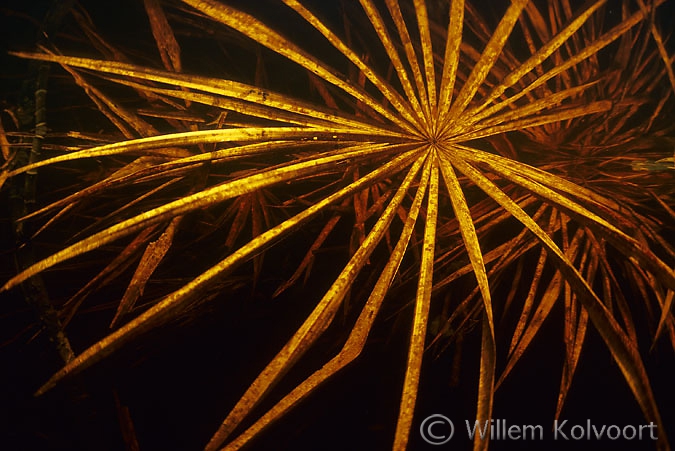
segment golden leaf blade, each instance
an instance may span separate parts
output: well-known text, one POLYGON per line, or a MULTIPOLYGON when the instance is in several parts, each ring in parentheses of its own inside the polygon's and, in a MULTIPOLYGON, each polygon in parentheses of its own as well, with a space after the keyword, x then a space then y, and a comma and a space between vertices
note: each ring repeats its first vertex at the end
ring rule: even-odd
POLYGON ((276 297, 298 281, 303 271, 307 271, 307 275, 308 275, 314 259, 314 252, 320 248, 341 217, 339 215, 335 215, 329 220, 328 220, 315 240, 310 247, 308 251, 296 270, 283 284, 276 289, 272 297, 276 297))
POLYGON ((64 328, 69 323, 82 303, 94 290, 117 277, 132 264, 131 257, 146 245, 157 225, 146 228, 143 230, 102 270, 92 278, 67 301, 62 308, 64 328))
MULTIPOLYGON (((461 160, 457 160, 456 165, 458 169, 536 235, 543 245, 549 250, 549 254, 568 283, 572 286, 588 312, 592 322, 600 334, 622 372, 627 383, 647 419, 654 422, 660 430, 663 427, 658 409, 641 359, 636 345, 630 342, 623 331, 591 288, 553 241, 519 206, 488 179, 473 167, 461 160)), ((661 446, 666 446, 667 438, 663 434, 658 439, 661 446)))
MULTIPOLYGON (((569 390, 580 357, 584 342, 587 329, 588 314, 584 308, 579 308, 574 296, 566 297, 565 312, 566 310, 565 325, 565 330, 566 356, 556 409, 555 420, 558 420, 569 390)), ((590 255, 591 261, 588 267, 586 278, 589 282, 592 281, 598 266, 598 258, 594 255, 590 255)), ((581 270, 589 256, 589 251, 590 247, 586 246, 579 266, 581 270)))
POLYGON ((473 451, 485 451, 488 449, 490 433, 490 422, 492 415, 492 407, 494 399, 494 391, 496 363, 496 347, 493 330, 491 330, 487 315, 484 311, 482 324, 481 351, 478 394, 476 420, 481 424, 487 424, 487 437, 483 438, 478 434, 475 435, 473 447, 473 451))
MULTIPOLYGON (((507 106, 512 104, 524 96, 528 95, 535 89, 543 85, 550 80, 566 71, 580 62, 594 55, 617 39, 645 18, 644 12, 637 12, 624 20, 602 36, 584 46, 579 52, 539 77, 529 85, 519 90, 518 93, 495 105, 484 111, 485 116, 490 116, 495 112, 507 106)), ((654 7, 658 6, 666 0, 655 0, 654 7)))
POLYGON ((674 297, 675 292, 672 290, 668 290, 665 300, 662 303, 661 309, 661 313, 658 324, 657 329, 654 335, 653 343, 655 344, 663 332, 666 325, 673 327, 673 316, 671 311, 673 304, 675 296, 674 297))
POLYGON ((547 258, 546 251, 542 249, 536 265, 530 288, 527 295, 517 324, 511 338, 511 342, 509 350, 509 354, 513 353, 515 347, 520 341, 531 313, 535 297, 547 258))
MULTIPOLYGON (((400 38, 403 44, 408 64, 410 65, 417 90, 424 113, 425 123, 429 126, 431 119, 431 111, 425 85, 410 35, 397 0, 384 0, 397 29, 400 38)), ((410 94, 407 92, 411 90, 410 81, 397 52, 394 51, 395 47, 389 48, 391 41, 383 25, 377 25, 384 31, 385 35, 380 38, 384 45, 394 66, 408 97, 413 104, 418 100, 414 93, 410 94)), ((380 32, 380 28, 378 28, 378 33, 380 32)))
POLYGON ((593 204, 599 207, 604 207, 607 209, 618 210, 620 206, 618 203, 610 199, 582 186, 576 184, 556 175, 537 168, 502 156, 495 153, 491 153, 483 152, 473 148, 459 144, 454 144, 452 147, 469 153, 462 156, 469 161, 478 161, 486 163, 493 159, 513 172, 540 182, 544 182, 548 180, 548 184, 563 192, 593 204))
MULTIPOLYGON (((387 28, 380 13, 371 0, 360 0, 361 5, 373 27, 397 73, 405 92, 415 111, 421 112, 421 108, 417 99, 412 90, 407 72, 404 67, 394 44, 387 30, 387 28)), ((426 126, 428 127, 428 118, 423 115, 419 115, 417 122, 422 119, 427 120, 426 126)), ((404 22, 397 23, 397 27, 405 27, 404 22)), ((395 17, 402 20, 402 17, 395 17)))
MULTIPOLYGON (((561 384, 554 419, 558 420, 562 411, 563 406, 570 388, 572 381, 582 350, 587 328, 588 313, 582 308, 579 313, 579 318, 575 328, 570 335, 571 345, 563 369, 563 375, 561 379, 561 384)), ((569 326, 573 327, 574 325, 569 326)))
POLYGON ((393 447, 394 450, 404 450, 407 446, 412 423, 417 395, 428 322, 432 286, 438 206, 439 171, 438 166, 438 158, 434 149, 431 158, 431 171, 429 182, 428 204, 426 218, 422 251, 422 259, 418 281, 413 323, 406 367, 406 372, 400 406, 393 447))
MULTIPOLYGON (((253 86, 225 79, 218 79, 206 77, 161 71, 125 63, 110 61, 45 54, 21 52, 9 52, 14 56, 45 61, 55 62, 63 65, 77 67, 98 72, 113 74, 126 78, 134 78, 202 91, 233 98, 252 103, 268 106, 277 110, 290 111, 302 115, 319 118, 333 123, 364 130, 368 129, 376 133, 387 132, 387 128, 370 124, 361 118, 357 119, 336 112, 321 109, 314 105, 309 105, 292 98, 253 86)), ((388 130, 392 136, 406 136, 408 135, 388 130)))
POLYGON ((291 148, 299 148, 310 143, 298 143, 290 141, 271 141, 232 147, 211 152, 207 152, 167 161, 165 157, 141 156, 106 178, 87 187, 75 193, 58 200, 23 217, 23 221, 55 209, 60 209, 56 215, 49 220, 52 221, 65 210, 69 209, 75 203, 105 189, 112 188, 141 179, 148 179, 154 176, 162 177, 173 169, 187 167, 192 164, 222 160, 233 157, 238 157, 246 155, 253 155, 260 152, 275 152, 291 148))
MULTIPOLYGON (((661 35, 658 31, 653 21, 649 25, 653 38, 656 43, 659 54, 662 59, 674 94, 675 94, 675 73, 672 66, 672 58, 668 54, 663 42, 661 35)), ((647 16, 649 12, 643 0, 637 0, 640 8, 644 15, 647 16)), ((651 8, 655 8, 659 5, 655 4, 651 8)))
POLYGON ((262 430, 282 416, 326 380, 358 357, 364 347, 369 333, 391 283, 398 270, 413 232, 430 177, 430 167, 431 159, 427 158, 415 197, 411 206, 399 239, 389 258, 341 351, 336 356, 306 379, 295 388, 238 437, 224 447, 224 450, 237 450, 259 434, 262 430))
POLYGON ((1 118, 0 120, 0 153, 4 159, 3 166, 10 160, 11 156, 10 147, 10 143, 7 138, 7 134, 5 130, 1 118))
POLYGON ((562 283, 562 277, 559 271, 556 273, 546 288, 537 308, 531 318, 517 343, 509 353, 508 361, 497 382, 497 387, 500 386, 522 356, 536 335, 544 321, 548 316, 556 302, 560 294, 562 283))
MULTIPOLYGON (((546 249, 541 249, 539 257, 534 272, 528 293, 525 300, 518 322, 512 335, 509 351, 509 356, 513 353, 516 346, 520 341, 526 326, 530 317, 531 312, 547 258, 546 249)), ((552 235, 554 226, 557 220, 556 210, 553 210, 549 220, 548 227, 546 231, 549 235, 552 235)), ((566 255, 569 255, 568 249, 565 250, 566 255)))
POLYGON ((552 39, 541 47, 525 62, 504 78, 500 84, 483 100, 481 104, 472 108, 466 113, 467 117, 475 116, 483 110, 492 102, 498 98, 510 87, 522 79, 522 77, 538 66, 565 43, 607 0, 598 0, 584 11, 576 16, 571 22, 552 39))
POLYGON ((612 270, 607 253, 603 251, 603 245, 594 236, 593 232, 586 227, 583 227, 584 236, 595 250, 594 256, 599 257, 600 268, 604 277, 603 283, 604 299, 609 300, 608 305, 615 301, 618 305, 622 320, 624 329, 630 340, 634 342, 638 342, 638 337, 632 317, 632 313, 628 304, 623 294, 615 274, 612 270))
MULTIPOLYGON (((420 106, 413 94, 409 81, 407 86, 403 84, 410 103, 406 103, 400 95, 383 79, 379 76, 350 48, 331 31, 315 16, 297 0, 282 0, 285 4, 294 10, 315 28, 337 49, 355 65, 380 91, 399 113, 410 123, 420 127, 423 116, 420 106)), ((401 75, 402 81, 407 79, 406 75, 401 75)))
POLYGON ((121 300, 110 326, 113 329, 121 318, 131 310, 138 299, 143 293, 148 280, 162 261, 172 244, 175 232, 182 217, 176 217, 170 223, 158 239, 148 244, 135 271, 131 281, 128 286, 121 300))
MULTIPOLYGON (((0 291, 6 290, 20 283, 34 275, 61 262, 90 251, 110 242, 139 230, 149 225, 236 197, 279 182, 296 179, 301 176, 314 173, 341 161, 358 156, 370 156, 378 152, 394 152, 398 146, 374 145, 354 146, 351 150, 343 149, 337 154, 330 152, 328 156, 285 166, 278 168, 259 172, 251 176, 224 183, 184 197, 147 211, 129 219, 119 222, 112 226, 64 249, 31 266, 5 283, 0 291)), ((393 162, 410 156, 410 151, 393 162)))
POLYGON ((181 61, 180 54, 181 50, 170 25, 158 0, 143 0, 146 12, 149 18, 152 32, 161 56, 162 61, 166 69, 170 71, 181 72, 181 61))
POLYGON ((484 120, 483 115, 477 115, 467 121, 467 128, 470 124, 472 129, 479 129, 516 121, 525 117, 539 113, 545 109, 557 107, 563 100, 580 95, 586 89, 597 84, 597 81, 592 82, 556 92, 547 96, 542 99, 531 102, 526 105, 495 116, 484 120))
MULTIPOLYGON (((113 143, 57 156, 21 167, 7 173, 8 177, 34 170, 38 168, 56 163, 85 158, 92 158, 136 152, 153 154, 152 150, 170 147, 182 147, 210 143, 264 141, 285 140, 289 139, 299 141, 320 138, 335 141, 339 139, 348 139, 354 136, 351 130, 325 128, 283 127, 247 127, 239 128, 192 131, 168 134, 113 143)), ((357 130, 356 135, 362 135, 357 130)))
MULTIPOLYGON (((499 265, 506 265, 507 261, 515 260, 516 257, 521 255, 526 251, 534 247, 534 243, 527 243, 518 248, 514 255, 511 255, 518 244, 522 244, 520 237, 516 237, 502 244, 491 250, 483 255, 484 262, 489 263, 498 262, 499 265)), ((472 273, 474 269, 470 261, 469 263, 454 271, 446 277, 438 281, 434 287, 434 291, 437 292, 448 286, 452 282, 467 274, 472 273)))
POLYGON ((504 14, 500 22, 483 51, 479 60, 475 65, 465 83, 462 87, 455 101, 451 106, 447 119, 449 122, 458 120, 478 90, 479 86, 483 83, 487 75, 497 59, 521 12, 528 0, 514 0, 504 14))
POLYGON ((225 248, 230 249, 234 248, 235 243, 243 230, 251 211, 251 205, 252 201, 251 194, 246 194, 237 198, 231 208, 231 212, 236 212, 231 224, 226 238, 224 244, 225 248))
POLYGON ((271 385, 281 377, 314 342, 330 324, 345 295, 377 244, 379 244, 397 209, 407 192, 415 176, 427 156, 426 153, 418 157, 390 203, 365 239, 315 308, 292 337, 260 373, 242 396, 206 446, 205 451, 217 450, 231 433, 267 393, 271 385))
POLYGON ((158 131, 151 125, 142 119, 136 114, 122 107, 117 103, 110 99, 98 89, 90 84, 75 70, 65 65, 61 65, 65 70, 70 73, 75 81, 87 94, 97 107, 123 134, 128 139, 132 139, 136 136, 133 132, 133 130, 142 136, 153 136, 158 135, 158 131), (132 130, 127 127, 127 125, 131 126, 132 130))
POLYGON ((455 159, 451 156, 451 150, 439 153, 439 163, 449 194, 455 216, 458 221, 461 234, 465 246, 483 299, 488 324, 494 339, 494 324, 490 291, 489 285, 482 252, 469 207, 454 170, 450 163, 455 159))
POLYGON ((417 135, 418 131, 408 122, 393 114, 367 94, 346 81, 341 77, 314 57, 301 49, 253 17, 226 5, 210 0, 181 0, 186 4, 222 23, 231 27, 259 43, 296 63, 357 99, 392 122, 413 135, 417 135))
MULTIPOLYGON (((455 215, 459 223, 461 234, 483 299, 484 311, 482 330, 480 368, 476 420, 481 424, 489 423, 492 413, 492 407, 494 391, 494 379, 496 367, 496 348, 491 296, 487 275, 480 246, 470 211, 460 185, 453 168, 449 161, 455 163, 450 151, 444 151, 439 155, 440 165, 449 194, 455 215)), ((474 451, 486 450, 490 441, 477 434, 474 441, 474 451)), ((489 429, 487 433, 489 438, 489 429)))
MULTIPOLYGON (((511 131, 516 131, 524 129, 567 120, 596 113, 605 112, 611 109, 612 105, 612 101, 599 101, 586 104, 582 106, 569 108, 547 114, 535 115, 534 117, 516 120, 500 125, 489 126, 483 129, 478 128, 477 130, 472 129, 467 133, 460 133, 450 139, 454 142, 458 142, 484 138, 492 135, 505 133, 511 131)), ((516 110, 512 116, 519 116, 521 113, 516 110)), ((543 105, 536 105, 537 108, 543 105)))
POLYGON ((455 88, 455 84, 460 55, 460 46, 462 42, 462 34, 464 18, 464 0, 453 0, 450 6, 449 21, 441 80, 438 119, 439 124, 444 124, 448 123, 447 116, 451 106, 453 91, 455 88))
MULTIPOLYGON (((257 191, 252 194, 251 209, 251 234, 253 238, 262 234, 264 229, 263 227, 264 217, 263 210, 265 209, 264 200, 261 191, 257 191)), ((255 288, 259 280, 262 269, 264 257, 264 252, 258 254, 253 257, 253 287, 255 288)), ((266 224, 268 229, 270 224, 266 224)))
POLYGON ((267 106, 245 101, 239 99, 176 89, 166 89, 142 84, 119 78, 109 78, 110 80, 120 84, 132 87, 140 91, 145 91, 185 100, 191 102, 195 102, 250 116, 274 121, 284 123, 308 127, 329 127, 337 125, 324 119, 271 108, 267 106))
POLYGON ((426 81, 428 98, 433 117, 435 117, 437 108, 437 90, 433 56, 433 52, 430 33, 428 17, 425 0, 414 0, 414 7, 418 24, 422 50, 422 54, 424 65, 424 70, 426 81))
POLYGON ((124 344, 169 318, 190 302, 193 296, 213 279, 221 276, 252 257, 263 248, 280 239, 306 222, 331 204, 351 195, 376 180, 404 167, 417 155, 417 151, 413 150, 397 157, 356 181, 309 207, 305 210, 253 239, 216 265, 211 268, 180 289, 168 296, 134 319, 83 352, 67 365, 56 373, 36 392, 36 397, 51 389, 65 377, 76 374, 106 357, 124 344))
POLYGON ((488 165, 499 175, 516 183, 575 214, 578 219, 601 226, 606 232, 606 238, 612 242, 619 250, 638 259, 662 279, 664 284, 670 288, 675 290, 675 272, 670 267, 647 248, 634 238, 629 236, 604 219, 575 202, 571 198, 560 194, 554 189, 560 189, 575 196, 586 194, 582 188, 550 173, 539 170, 525 164, 463 146, 456 145, 453 147, 470 161, 479 161, 488 165))

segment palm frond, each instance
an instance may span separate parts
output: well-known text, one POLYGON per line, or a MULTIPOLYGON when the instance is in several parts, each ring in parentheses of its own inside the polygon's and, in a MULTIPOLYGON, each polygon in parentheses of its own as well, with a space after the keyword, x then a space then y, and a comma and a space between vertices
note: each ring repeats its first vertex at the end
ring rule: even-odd
MULTIPOLYGON (((645 307, 657 319, 654 342, 667 331, 675 345, 675 323, 672 313, 675 253, 662 230, 672 226, 672 159, 673 127, 662 116, 672 113, 675 90, 671 59, 652 15, 665 0, 621 2, 621 19, 605 23, 608 1, 598 0, 573 10, 569 1, 511 1, 494 27, 468 2, 386 1, 386 9, 371 0, 360 0, 360 17, 343 16, 343 32, 298 0, 282 0, 284 10, 333 53, 325 58, 258 16, 216 0, 186 0, 168 5, 144 1, 163 70, 132 62, 96 36, 94 40, 109 58, 63 56, 56 50, 13 55, 62 65, 124 139, 56 155, 16 168, 4 167, 0 183, 24 174, 91 161, 110 161, 105 176, 30 213, 24 222, 52 214, 40 232, 57 226, 70 212, 107 193, 126 192, 125 204, 90 215, 97 218, 69 243, 3 283, 2 292, 65 262, 100 251, 125 238, 133 240, 65 305, 68 319, 92 290, 119 277, 125 267, 136 266, 111 319, 115 330, 83 351, 39 388, 39 395, 101 360, 143 334, 177 317, 246 262, 252 261, 254 287, 268 265, 264 252, 319 218, 327 218, 287 280, 277 285, 274 296, 290 288, 310 266, 345 211, 354 216, 354 230, 345 243, 350 255, 328 289, 294 333, 281 345, 233 406, 223 406, 224 420, 205 449, 239 449, 360 355, 392 286, 414 286, 412 321, 393 448, 404 449, 409 445, 427 346, 469 332, 469 321, 481 323, 480 363, 475 417, 481 424, 491 419, 495 391, 528 349, 556 305, 562 304, 565 353, 555 416, 560 417, 590 326, 600 334, 647 421, 665 429, 641 354, 632 313, 635 308, 624 294, 614 255, 619 255, 627 278, 643 289, 645 307), (288 70, 309 77, 302 89, 265 88, 260 52, 255 59, 255 75, 250 83, 191 74, 182 57, 177 15, 237 38, 267 55, 280 56, 288 70), (222 251, 185 284, 165 290, 160 300, 123 325, 162 264, 169 259, 187 219, 203 212, 221 212, 222 251), (334 324, 337 312, 356 303, 359 314, 339 352, 284 393, 276 386, 334 324), (146 103, 145 120, 104 92, 113 88, 132 92, 146 103), (432 327, 432 313, 457 281, 470 278, 470 293, 445 302, 439 327, 432 327), (498 366, 500 327, 510 338, 504 367, 498 366), (505 278, 515 278, 527 295, 517 301, 517 286, 501 292, 505 278), (636 186, 649 186, 649 197, 624 186, 627 179, 636 186), (513 327, 498 322, 497 312, 517 318, 513 327), (277 207, 290 212, 282 221, 270 213, 277 207), (649 184, 653 172, 662 172, 663 183, 649 184), (367 277, 365 267, 381 271, 379 277, 367 277), (534 260, 534 272, 523 274, 523 266, 534 260), (574 169, 588 161, 582 177, 574 169), (631 64, 645 69, 633 77, 631 64), (360 24, 358 31, 349 31, 351 21, 360 24), (273 392, 277 402, 262 403, 273 392), (181 114, 166 114, 167 105, 181 114), (356 36, 367 48, 357 49, 356 36)), ((475 437, 474 449, 487 449, 490 440, 475 437)), ((668 449, 667 436, 659 435, 658 448, 668 449)))

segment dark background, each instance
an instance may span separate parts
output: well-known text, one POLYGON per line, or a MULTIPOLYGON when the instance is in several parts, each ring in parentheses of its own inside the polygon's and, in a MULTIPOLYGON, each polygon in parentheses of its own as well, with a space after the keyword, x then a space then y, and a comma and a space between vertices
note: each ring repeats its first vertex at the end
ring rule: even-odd
MULTIPOLYGON (((0 449, 16 450, 125 449, 118 413, 128 406, 141 449, 200 449, 259 370, 277 349, 268 343, 283 344, 288 335, 281 323, 297 323, 308 308, 302 301, 322 294, 334 273, 330 255, 319 261, 315 274, 325 273, 303 291, 298 289, 271 304, 245 302, 250 295, 249 288, 230 288, 223 297, 227 301, 210 305, 207 315, 191 315, 179 324, 161 329, 67 384, 36 400, 31 395, 61 364, 43 334, 38 334, 33 312, 23 304, 20 289, 0 294, 0 449)), ((406 333, 411 314, 410 307, 399 314, 384 311, 361 358, 312 395, 282 421, 272 427, 248 449, 388 449, 395 425, 406 350, 406 333)), ((536 341, 495 396, 493 419, 506 419, 509 424, 543 424, 546 437, 550 437, 564 351, 561 322, 548 321, 536 341)), ((592 420, 594 424, 643 425, 642 414, 598 334, 590 327, 585 348, 562 416, 570 425, 592 420)), ((459 386, 451 386, 452 351, 424 363, 420 396, 409 449, 435 449, 420 440, 417 429, 422 418, 438 412, 455 421, 455 440, 439 449, 471 449, 461 426, 474 415, 480 338, 478 327, 465 339, 459 386)), ((4 108, 18 104, 32 92, 23 85, 32 72, 29 62, 7 55, 5 50, 33 50, 44 14, 56 1, 4 1, 0 5, 0 101, 4 108)), ((88 2, 87 7, 98 27, 128 45, 149 35, 141 2, 121 1, 110 7, 110 2, 88 2)), ((653 353, 645 353, 645 362, 671 443, 675 438, 675 400, 673 352, 662 339, 653 353)), ((544 443, 493 442, 489 449, 654 449, 645 442, 595 442, 555 443, 548 439, 544 443)), ((113 310, 102 301, 103 308, 87 311, 69 334, 77 354, 104 331, 113 310)), ((0 218, 0 274, 4 283, 14 272, 12 253, 15 246, 5 208, 7 194, 3 191, 0 218)), ((327 356, 315 353, 277 387, 283 392, 302 371, 313 368, 337 352, 342 332, 331 329, 317 348, 332 351, 327 356)), ((674 7, 672 2, 658 10, 663 30, 673 30, 674 7)), ((82 282, 65 271, 50 276, 53 283, 76 286, 82 282)), ((259 288, 260 297, 273 286, 259 288)), ((49 127, 58 130, 58 116, 49 127)), ((289 253, 297 243, 289 242, 289 253)))

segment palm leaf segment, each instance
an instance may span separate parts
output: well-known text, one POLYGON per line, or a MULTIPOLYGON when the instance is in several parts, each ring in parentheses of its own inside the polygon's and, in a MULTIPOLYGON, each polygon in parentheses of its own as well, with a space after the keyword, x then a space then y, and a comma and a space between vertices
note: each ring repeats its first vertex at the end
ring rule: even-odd
MULTIPOLYGON (((335 204, 365 192, 383 179, 400 181, 369 232, 361 238, 346 266, 303 324, 251 384, 206 447, 238 449, 359 355, 419 223, 424 222, 412 329, 394 448, 405 449, 411 429, 428 329, 432 295, 463 274, 474 273, 479 303, 466 299, 456 311, 473 311, 483 324, 477 419, 490 419, 496 379, 495 322, 490 284, 493 277, 533 246, 541 247, 539 264, 513 340, 505 375, 523 352, 563 290, 567 310, 580 317, 566 318, 567 333, 579 343, 569 351, 565 376, 571 378, 588 319, 600 333, 648 420, 662 424, 630 324, 620 322, 591 286, 595 272, 612 277, 598 234, 641 267, 664 310, 659 327, 673 332, 673 317, 668 311, 675 282, 673 271, 641 241, 619 229, 620 208, 611 200, 550 173, 482 149, 472 143, 511 132, 541 129, 609 112, 613 103, 608 99, 583 100, 598 81, 571 82, 570 73, 646 19, 660 2, 625 12, 620 24, 584 43, 576 52, 560 53, 597 14, 606 1, 592 2, 547 36, 537 48, 529 38, 531 55, 520 62, 505 46, 518 23, 532 22, 542 32, 538 8, 524 0, 513 0, 479 52, 462 40, 467 24, 485 28, 469 4, 456 0, 447 7, 447 28, 439 28, 422 0, 407 4, 386 0, 386 12, 369 0, 360 0, 362 11, 385 53, 397 79, 386 78, 298 0, 282 1, 327 40, 363 77, 357 84, 254 17, 213 0, 183 0, 188 6, 287 58, 316 77, 329 103, 335 103, 328 90, 350 99, 359 108, 353 113, 323 107, 240 82, 156 70, 125 63, 43 54, 22 55, 58 63, 72 71, 91 70, 140 91, 229 110, 272 123, 148 136, 70 153, 5 173, 2 179, 43 166, 69 160, 128 154, 154 155, 163 150, 218 143, 220 149, 196 154, 182 154, 119 176, 117 183, 206 162, 285 154, 291 149, 308 149, 304 156, 241 176, 150 209, 81 240, 34 265, 5 284, 5 290, 54 265, 173 218, 301 178, 310 178, 347 165, 362 168, 352 181, 297 214, 261 233, 205 272, 87 350, 51 378, 38 392, 45 392, 65 377, 83 370, 150 328, 178 314, 203 289, 335 204), (342 350, 234 439, 231 435, 271 388, 329 326, 351 287, 376 247, 383 241, 398 214, 404 226, 342 350), (489 252, 481 250, 482 223, 498 223, 508 216, 522 223, 522 233, 489 252), (543 296, 535 297, 543 265, 549 260, 557 269, 543 296), (461 247, 438 250, 437 239, 451 228, 461 236, 461 247), (467 267, 447 272, 443 263, 458 252, 467 254, 467 267), (466 187, 482 191, 492 206, 467 200, 466 187), (581 225, 574 236, 567 237, 570 219, 581 225), (446 198, 453 211, 438 208, 446 198)), ((487 441, 476 440, 476 449, 487 447, 487 441)), ((567 1, 559 1, 556 7, 570 9, 567 1)), ((569 385, 563 382, 562 399, 569 385)))

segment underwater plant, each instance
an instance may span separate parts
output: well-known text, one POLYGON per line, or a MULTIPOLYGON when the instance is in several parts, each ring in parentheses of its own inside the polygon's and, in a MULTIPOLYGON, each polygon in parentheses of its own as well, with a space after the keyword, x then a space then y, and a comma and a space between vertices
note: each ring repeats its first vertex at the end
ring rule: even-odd
MULTIPOLYGON (((49 330, 66 363, 36 391, 41 396, 130 345, 217 302, 233 302, 242 292, 301 311, 261 353, 265 364, 251 362, 252 376, 233 404, 221 406, 224 418, 204 449, 237 449, 252 442, 361 355, 384 311, 409 322, 396 394, 397 410, 390 447, 406 450, 421 419, 415 415, 425 358, 459 353, 464 336, 479 334, 474 418, 481 424, 493 418, 495 392, 538 336, 543 323, 561 309, 564 353, 555 417, 559 419, 591 327, 600 336, 647 422, 667 431, 642 357, 645 348, 660 341, 675 349, 675 325, 672 313, 675 252, 668 237, 673 225, 673 102, 675 75, 656 17, 664 1, 513 1, 498 5, 492 18, 468 1, 301 2, 143 1, 159 60, 140 44, 129 52, 107 41, 80 6, 70 10, 85 39, 72 39, 73 50, 45 42, 39 52, 14 52, 16 56, 60 65, 93 103, 106 132, 78 128, 57 137, 35 124, 41 153, 27 154, 4 133, 3 186, 23 176, 51 171, 59 190, 39 182, 47 200, 16 219, 16 224, 39 224, 26 241, 49 235, 51 242, 4 284, 2 292, 44 277, 48 287, 61 283, 52 270, 75 271, 82 282, 53 304, 49 330), (111 331, 102 330, 78 353, 69 352, 68 327, 97 296, 117 300, 108 311, 111 331), (311 279, 328 279, 319 296, 311 279)), ((489 441, 476 435, 473 449, 488 449, 489 441)), ((658 436, 657 449, 669 449, 665 433, 658 436)))

